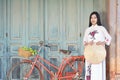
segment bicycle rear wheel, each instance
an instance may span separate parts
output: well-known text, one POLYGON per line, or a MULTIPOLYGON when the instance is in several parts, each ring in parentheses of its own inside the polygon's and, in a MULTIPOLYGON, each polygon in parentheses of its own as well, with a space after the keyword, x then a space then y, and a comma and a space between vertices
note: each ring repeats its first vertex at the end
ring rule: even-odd
POLYGON ((26 78, 24 77, 27 73, 28 75, 29 70, 30 72, 32 62, 20 62, 16 64, 12 66, 12 67, 9 71, 7 75, 7 80, 44 80, 42 73, 38 66, 36 64, 31 74, 28 79, 24 79, 26 78))
POLYGON ((82 75, 84 64, 84 57, 82 56, 72 56, 74 57, 70 57, 70 58, 66 60, 66 64, 63 66, 62 75, 63 79, 59 79, 62 80, 84 80, 82 75))

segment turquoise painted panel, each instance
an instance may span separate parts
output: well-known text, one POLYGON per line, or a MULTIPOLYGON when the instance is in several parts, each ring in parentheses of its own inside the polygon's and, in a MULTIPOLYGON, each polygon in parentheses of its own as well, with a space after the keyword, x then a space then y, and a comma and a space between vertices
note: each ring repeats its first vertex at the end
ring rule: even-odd
POLYGON ((5 15, 4 7, 4 3, 3 2, 5 1, 1 0, 0 1, 0 56, 3 56, 4 55, 3 51, 4 53, 4 48, 6 44, 4 43, 6 42, 5 39, 6 35, 5 37, 5 30, 6 28, 4 22, 5 24, 4 20, 5 22, 5 18, 4 13, 5 15))
POLYGON ((28 2, 26 10, 27 12, 26 11, 27 15, 28 18, 25 19, 29 22, 27 22, 26 31, 26 42, 28 45, 32 43, 39 43, 39 41, 43 41, 44 39, 44 29, 43 20, 44 22, 43 16, 44 18, 43 13, 43 0, 28 0, 28 2))
POLYGON ((79 37, 80 29, 79 31, 78 21, 79 15, 78 10, 79 12, 78 8, 79 10, 78 5, 79 7, 78 2, 79 4, 78 0, 73 0, 75 1, 69 0, 65 0, 67 1, 63 1, 63 20, 66 22, 63 23, 64 27, 64 34, 61 36, 64 36, 63 41, 64 39, 64 44, 61 46, 65 46, 65 48, 71 50, 72 52, 71 56, 72 55, 80 55, 79 48, 78 49, 78 44, 80 44, 79 41, 80 41, 79 37))
POLYGON ((0 0, 0 80, 4 80, 6 78, 4 76, 6 72, 6 56, 7 50, 7 46, 6 41, 7 43, 6 34, 6 0, 0 0))
POLYGON ((55 57, 56 56, 60 56, 59 53, 59 49, 61 48, 62 36, 62 31, 63 33, 62 28, 62 0, 46 0, 45 3, 45 42, 51 45, 51 46, 48 52, 45 56, 46 58, 47 56, 47 60, 48 59, 53 56, 55 57))
POLYGON ((46 35, 45 36, 46 40, 52 41, 56 41, 57 39, 57 42, 60 41, 60 34, 61 28, 60 30, 61 22, 60 21, 61 17, 60 19, 61 15, 60 8, 61 10, 60 4, 60 0, 46 0, 45 5, 45 15, 46 13, 45 18, 45 29, 46 33, 45 31, 46 35))
POLYGON ((25 6, 24 2, 26 1, 20 0, 10 0, 8 1, 7 2, 7 20, 8 18, 7 25, 8 23, 7 27, 7 31, 8 35, 7 38, 8 50, 8 54, 6 55, 12 56, 10 55, 14 56, 18 56, 18 51, 17 51, 19 47, 23 46, 24 44, 25 46, 25 29, 26 25, 25 20, 26 15, 24 10, 25 6))
MULTIPOLYGON (((60 65, 61 62, 64 57, 66 57, 66 55, 60 53, 59 50, 60 49, 70 50, 72 51, 71 55, 83 55, 83 46, 82 41, 84 33, 85 28, 89 27, 88 26, 89 19, 89 15, 93 10, 93 0, 60 0, 45 0, 45 42, 46 42, 51 45, 51 47, 48 51, 48 52, 45 56, 46 58, 52 62, 52 59, 56 59, 57 62, 58 60, 58 64, 56 65, 60 65)), ((49 77, 48 73, 46 78, 46 80, 48 76, 49 77)), ((50 66, 49 68, 51 68, 50 66)))
MULTIPOLYGON (((0 72, 2 72, 2 66, 0 66, 0 72)), ((2 73, 0 73, 0 80, 2 77, 2 73)), ((0 64, 2 64, 1 59, 0 57, 0 64)))
MULTIPOLYGON (((25 21, 26 16, 25 9, 26 5, 24 0, 7 0, 7 10, 6 8, 7 12, 7 35, 8 33, 7 40, 7 45, 8 49, 7 54, 7 62, 6 71, 8 71, 13 63, 14 63, 20 59, 20 57, 18 57, 18 48, 25 45, 25 39, 26 35, 25 37, 26 33, 25 35, 26 19, 25 21)), ((11 77, 13 78, 17 78, 19 75, 16 76, 13 72, 14 76, 11 77)))
MULTIPOLYGON (((29 0, 27 1, 26 10, 26 16, 27 14, 26 21, 27 21, 26 24, 27 25, 25 29, 26 39, 25 37, 25 42, 28 47, 32 47, 30 46, 34 47, 32 46, 37 47, 38 46, 40 41, 44 41, 44 36, 45 38, 44 33, 44 7, 43 9, 44 2, 43 4, 44 0, 29 0)), ((43 58, 45 54, 42 53, 40 54, 43 58)))
MULTIPOLYGON (((7 31, 8 35, 7 39, 8 51, 7 56, 8 54, 9 62, 8 61, 7 65, 11 65, 13 63, 18 60, 18 61, 21 59, 24 59, 20 57, 18 55, 18 48, 24 46, 30 47, 34 45, 34 46, 38 46, 40 40, 41 41, 42 39, 42 42, 44 38, 43 35, 44 37, 43 30, 43 0, 8 0, 7 3, 7 13, 8 11, 7 16, 7 24, 10 24, 8 25, 7 26, 7 31)), ((20 75, 18 72, 17 77, 13 72, 14 76, 10 77, 13 79, 20 79, 20 75)), ((9 69, 8 67, 10 66, 7 66, 8 70, 9 69)), ((43 56, 42 54, 41 56, 43 56)))
MULTIPOLYGON (((59 53, 59 49, 61 49, 62 45, 61 47, 62 39, 62 31, 63 33, 62 28, 63 28, 62 21, 62 0, 45 0, 45 42, 49 44, 51 46, 50 49, 49 48, 47 52, 49 53, 46 53, 45 58, 51 62, 55 64, 56 63, 53 61, 57 61, 57 64, 56 64, 58 67, 61 62, 61 58, 63 56, 59 53)), ((45 80, 49 79, 49 73, 48 75, 46 71, 45 73, 45 80)), ((49 66, 48 65, 48 69, 50 69, 54 71, 55 71, 54 69, 49 66)))

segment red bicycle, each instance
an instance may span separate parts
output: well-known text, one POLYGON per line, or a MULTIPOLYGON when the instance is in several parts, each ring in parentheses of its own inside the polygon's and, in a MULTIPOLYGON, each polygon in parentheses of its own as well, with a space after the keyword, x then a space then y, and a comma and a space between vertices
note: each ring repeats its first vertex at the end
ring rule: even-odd
MULTIPOLYGON (((84 65, 84 56, 72 56, 65 58, 63 58, 62 63, 61 62, 60 66, 57 66, 53 64, 47 60, 43 58, 39 55, 37 55, 39 54, 35 55, 35 57, 30 60, 31 59, 24 59, 20 62, 19 63, 15 63, 8 72, 7 75, 7 80, 13 80, 17 80, 15 79, 14 78, 14 76, 18 76, 19 73, 19 79, 17 79, 18 80, 45 80, 44 78, 45 74, 44 76, 44 71, 45 69, 50 76, 50 79, 48 80, 82 80, 82 73, 84 65), (50 69, 45 66, 44 63, 45 63, 51 67, 52 67, 56 70, 55 72, 50 70, 50 69)), ((69 54, 72 52, 68 50, 60 50, 60 52, 69 54)), ((40 47, 39 52, 41 49, 40 47)), ((43 45, 42 46, 43 48, 43 45)))

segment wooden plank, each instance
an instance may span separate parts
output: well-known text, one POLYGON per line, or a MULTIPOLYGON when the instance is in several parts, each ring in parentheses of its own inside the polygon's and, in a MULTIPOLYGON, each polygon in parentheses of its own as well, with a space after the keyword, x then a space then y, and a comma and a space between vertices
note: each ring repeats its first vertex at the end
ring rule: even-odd
POLYGON ((119 40, 118 42, 118 37, 119 33, 118 35, 118 29, 119 29, 117 24, 118 22, 117 17, 118 19, 117 15, 118 17, 117 12, 118 12, 117 7, 117 3, 118 5, 117 0, 109 0, 109 13, 108 17, 109 23, 109 27, 110 33, 112 37, 112 42, 110 47, 109 60, 110 70, 109 68, 110 74, 110 80, 115 80, 116 73, 118 70, 117 66, 118 67, 120 67, 118 63, 117 64, 118 58, 117 59, 118 55, 116 55, 120 53, 118 51, 119 49, 118 50, 119 45, 118 47, 119 40))
POLYGON ((120 75, 120 36, 119 38, 120 34, 120 0, 118 0, 117 5, 117 29, 116 33, 117 37, 117 46, 116 44, 117 48, 117 52, 116 50, 117 54, 115 55, 117 55, 116 62, 117 66, 115 67, 117 67, 116 71, 117 75, 120 75))

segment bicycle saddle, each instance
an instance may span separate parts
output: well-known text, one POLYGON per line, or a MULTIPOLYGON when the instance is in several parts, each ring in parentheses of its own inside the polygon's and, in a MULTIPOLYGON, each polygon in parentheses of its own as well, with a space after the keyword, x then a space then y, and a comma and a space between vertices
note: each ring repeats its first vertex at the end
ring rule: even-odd
POLYGON ((60 49, 59 51, 63 53, 64 54, 68 55, 72 53, 71 52, 70 50, 66 50, 60 49))

